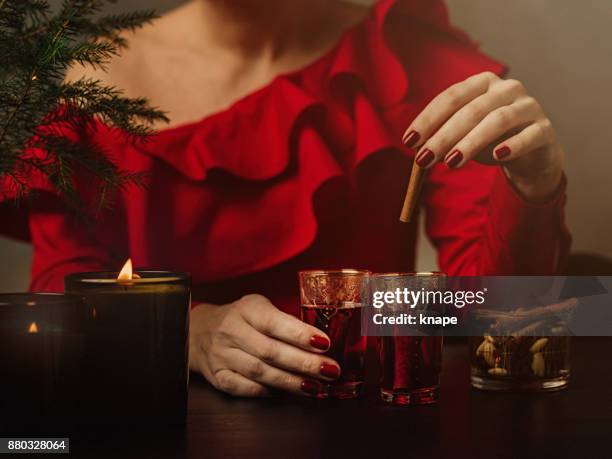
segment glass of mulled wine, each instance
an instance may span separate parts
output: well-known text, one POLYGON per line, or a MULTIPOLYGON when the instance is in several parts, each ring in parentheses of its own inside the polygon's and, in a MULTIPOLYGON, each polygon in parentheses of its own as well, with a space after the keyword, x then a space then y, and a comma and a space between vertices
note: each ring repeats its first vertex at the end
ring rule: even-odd
POLYGON ((364 380, 366 337, 361 335, 361 325, 363 308, 369 296, 368 283, 370 271, 344 269, 342 270, 316 270, 299 272, 301 304, 301 320, 325 332, 331 340, 331 345, 326 354, 340 364, 341 374, 338 380, 332 383, 322 383, 316 398, 354 398, 360 395, 364 380))
MULTIPOLYGON (((380 380, 380 396, 384 402, 396 405, 420 405, 436 403, 439 397, 439 383, 442 360, 443 337, 431 334, 429 330, 409 329, 401 325, 392 325, 390 330, 383 336, 378 336, 378 348, 380 380), (412 335, 407 336, 407 330, 412 330, 412 335)), ((443 289, 446 277, 444 273, 428 272, 426 273, 386 273, 373 275, 371 281, 371 291, 380 291, 411 290, 418 291, 424 290, 431 291, 443 289)), ((435 306, 423 303, 414 305, 414 311, 435 314, 435 306)), ((390 304, 389 309, 396 305, 390 304)), ((400 309, 405 306, 397 305, 400 309)))

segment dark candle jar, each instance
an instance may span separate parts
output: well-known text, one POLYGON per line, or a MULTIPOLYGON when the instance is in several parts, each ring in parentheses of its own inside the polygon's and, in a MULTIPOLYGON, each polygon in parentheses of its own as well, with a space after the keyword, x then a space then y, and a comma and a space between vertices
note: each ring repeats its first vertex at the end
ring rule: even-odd
POLYGON ((87 423, 112 428, 135 430, 153 427, 173 428, 185 426, 188 386, 188 340, 191 279, 188 274, 154 271, 137 271, 140 278, 127 281, 117 281, 117 272, 97 273, 79 273, 65 277, 66 292, 82 295, 92 311, 85 364, 85 378, 88 388, 87 409, 90 415, 87 423))
POLYGON ((57 294, 0 294, 0 433, 16 435, 31 435, 37 433, 62 436, 71 433, 78 425, 83 386, 81 379, 87 324, 90 315, 81 297, 57 294))

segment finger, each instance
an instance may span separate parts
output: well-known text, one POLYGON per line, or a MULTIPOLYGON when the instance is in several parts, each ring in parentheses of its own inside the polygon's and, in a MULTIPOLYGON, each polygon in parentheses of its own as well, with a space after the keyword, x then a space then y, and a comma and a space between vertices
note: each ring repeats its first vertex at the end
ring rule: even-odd
POLYGON ((272 366, 241 350, 237 349, 228 349, 228 359, 232 361, 233 369, 247 379, 266 386, 301 395, 315 395, 320 392, 326 387, 324 382, 309 379, 272 366))
POLYGON ((512 130, 532 123, 539 113, 539 106, 536 101, 532 98, 527 97, 519 100, 513 104, 501 107, 487 115, 478 125, 457 143, 448 155, 443 159, 449 168, 458 168, 464 165, 466 162, 475 157, 489 145, 512 130))
POLYGON ((215 387, 231 395, 245 397, 262 397, 269 396, 270 392, 268 388, 261 384, 245 377, 245 376, 231 370, 225 369, 219 371, 215 374, 213 379, 215 387))
POLYGON ((453 146, 479 124, 488 114, 501 107, 512 104, 520 93, 513 82, 509 80, 494 85, 491 90, 477 97, 454 113, 446 123, 436 131, 424 145, 416 156, 416 163, 423 168, 429 168, 447 156, 453 146))
POLYGON ((550 121, 547 119, 530 125, 514 136, 508 139, 494 149, 494 159, 501 162, 507 162, 525 155, 549 144, 554 140, 554 131, 550 121))
POLYGON ((294 373, 331 381, 336 379, 340 376, 341 370, 339 365, 331 358, 303 350, 294 346, 269 337, 252 328, 242 332, 237 343, 241 349, 250 355, 277 368, 281 368, 294 373))
POLYGON ((241 310, 243 316, 246 321, 257 330, 266 335, 308 351, 313 352, 322 353, 329 349, 330 343, 329 337, 323 332, 316 328, 301 321, 295 317, 279 310, 264 297, 257 295, 251 295, 239 300, 245 302, 241 310))
POLYGON ((403 138, 404 144, 409 147, 413 147, 420 146, 430 138, 438 129, 445 122, 459 109, 477 97, 485 93, 493 82, 500 79, 491 72, 485 72, 473 76, 461 82, 451 86, 434 98, 414 120, 406 131, 403 138))

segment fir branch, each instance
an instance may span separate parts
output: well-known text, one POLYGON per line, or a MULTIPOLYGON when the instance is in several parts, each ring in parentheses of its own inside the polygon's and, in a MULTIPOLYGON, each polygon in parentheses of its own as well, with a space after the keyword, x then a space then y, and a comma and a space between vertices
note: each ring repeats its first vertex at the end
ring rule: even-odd
POLYGON ((67 60, 76 62, 82 65, 89 65, 95 68, 103 68, 110 60, 114 56, 118 55, 117 47, 109 42, 85 42, 65 50, 67 60))
POLYGON ((90 117, 97 116, 105 122, 121 129, 130 135, 143 136, 151 133, 147 123, 159 120, 167 120, 163 112, 150 107, 144 98, 126 98, 121 91, 113 87, 100 85, 100 81, 84 78, 74 82, 61 84, 57 89, 57 97, 68 107, 77 108, 79 113, 90 117))
POLYGON ((91 79, 63 82, 65 71, 75 64, 89 65, 101 69, 127 44, 122 32, 135 30, 156 17, 151 11, 125 13, 101 16, 104 6, 114 0, 64 0, 54 15, 47 0, 0 0, 0 52, 3 62, 0 72, 0 186, 7 183, 24 196, 28 190, 29 176, 33 173, 41 174, 51 182, 58 192, 76 207, 80 206, 76 177, 84 171, 97 180, 100 196, 100 206, 106 205, 106 198, 127 185, 143 186, 143 174, 119 170, 116 164, 100 146, 69 140, 65 135, 67 130, 81 132, 91 127, 94 120, 99 119, 110 126, 121 129, 134 139, 139 139, 151 133, 151 123, 167 120, 163 112, 150 106, 144 98, 127 98, 121 90, 91 79))
POLYGON ((12 121, 14 120, 20 109, 24 104, 27 98, 32 87, 32 84, 35 79, 34 69, 30 74, 26 84, 25 88, 12 111, 10 111, 8 117, 0 130, 0 145, 2 145, 5 138, 11 126, 12 121))

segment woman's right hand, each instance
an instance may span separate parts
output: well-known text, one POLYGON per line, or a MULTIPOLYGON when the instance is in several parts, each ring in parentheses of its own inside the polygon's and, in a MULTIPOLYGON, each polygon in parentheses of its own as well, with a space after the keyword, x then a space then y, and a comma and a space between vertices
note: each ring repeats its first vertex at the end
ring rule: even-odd
POLYGON ((202 373, 213 386, 232 395, 251 397, 268 395, 272 387, 300 395, 315 395, 325 383, 337 379, 341 370, 336 362, 322 354, 330 347, 329 337, 315 327, 306 324, 294 317, 279 310, 264 297, 259 295, 248 295, 235 302, 222 306, 203 304, 194 307, 191 312, 189 364, 191 369, 202 373))

